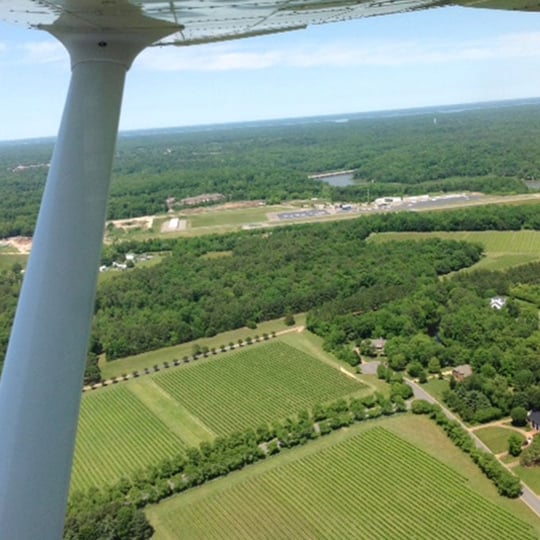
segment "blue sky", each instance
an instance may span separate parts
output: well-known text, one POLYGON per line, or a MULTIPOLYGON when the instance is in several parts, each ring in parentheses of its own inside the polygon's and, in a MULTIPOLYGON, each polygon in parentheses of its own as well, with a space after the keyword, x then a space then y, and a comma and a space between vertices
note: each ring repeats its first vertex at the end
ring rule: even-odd
MULTIPOLYGON (((352 112, 540 96, 540 15, 457 8, 445 8, 422 12, 365 19, 344 23, 311 27, 307 30, 225 43, 184 48, 159 48, 147 50, 139 56, 128 75, 121 124, 122 130, 352 112)), ((0 23, 0 140, 52 135, 56 133, 69 80, 68 56, 55 40, 44 33, 0 23)))

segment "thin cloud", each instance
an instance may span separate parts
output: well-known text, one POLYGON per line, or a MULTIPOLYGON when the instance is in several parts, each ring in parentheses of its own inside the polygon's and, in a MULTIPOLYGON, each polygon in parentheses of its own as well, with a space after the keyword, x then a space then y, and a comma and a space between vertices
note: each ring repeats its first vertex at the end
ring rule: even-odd
POLYGON ((469 62, 518 58, 527 58, 540 56, 540 32, 501 35, 490 40, 461 42, 449 41, 353 41, 338 41, 312 47, 303 46, 283 47, 275 46, 270 50, 252 50, 250 46, 242 43, 210 45, 183 49, 171 47, 159 49, 152 48, 144 52, 137 62, 141 68, 151 71, 196 71, 200 72, 267 69, 276 67, 295 68, 382 66, 399 66, 417 64, 440 64, 454 62, 469 62))
POLYGON ((67 53, 63 46, 59 42, 51 41, 38 41, 36 42, 28 42, 21 45, 22 53, 22 57, 21 61, 26 64, 40 65, 66 61, 67 53))

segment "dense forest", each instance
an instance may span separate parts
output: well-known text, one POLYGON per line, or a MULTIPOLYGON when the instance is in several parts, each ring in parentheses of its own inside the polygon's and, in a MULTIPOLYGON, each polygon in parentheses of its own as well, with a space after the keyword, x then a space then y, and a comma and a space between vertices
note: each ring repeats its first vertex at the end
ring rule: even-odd
POLYGON ((251 237, 239 242, 229 254, 216 258, 208 258, 175 251, 159 266, 130 272, 102 284, 98 292, 94 324, 96 353, 106 352, 108 360, 187 341, 285 315, 289 312, 302 312, 329 301, 345 300, 370 294, 378 304, 403 295, 421 279, 436 280, 438 275, 470 265, 480 258, 481 248, 464 243, 434 239, 423 242, 402 242, 368 245, 345 227, 311 228, 278 230, 264 238, 251 237))
MULTIPOLYGON (((220 192, 229 200, 264 200, 270 202, 321 197, 333 200, 364 201, 369 197, 464 190, 492 193, 522 193, 528 190, 522 179, 538 179, 540 164, 536 143, 540 134, 540 107, 532 104, 503 108, 472 110, 458 112, 416 111, 414 115, 369 118, 352 116, 347 123, 337 123, 327 119, 295 125, 225 126, 209 130, 171 130, 140 134, 125 134, 120 136, 114 167, 108 214, 109 220, 165 212, 167 197, 182 198, 210 192, 220 192), (307 178, 309 174, 346 169, 355 170, 355 185, 340 188, 307 178)), ((50 140, 0 145, 0 237, 32 234, 52 148, 50 140)))
POLYGON ((294 312, 304 311, 324 305, 324 311, 330 319, 343 309, 353 312, 379 306, 408 294, 420 280, 435 281, 437 276, 470 265, 477 260, 480 252, 476 246, 449 244, 436 240, 420 243, 366 244, 365 240, 372 232, 393 231, 477 230, 518 230, 524 228, 540 228, 540 221, 536 205, 518 206, 489 206, 442 212, 380 214, 344 222, 295 226, 266 231, 251 231, 178 240, 135 242, 109 247, 109 256, 121 256, 120 251, 170 247, 172 254, 156 267, 129 272, 100 286, 97 296, 93 346, 96 353, 106 352, 109 359, 201 337, 294 312))

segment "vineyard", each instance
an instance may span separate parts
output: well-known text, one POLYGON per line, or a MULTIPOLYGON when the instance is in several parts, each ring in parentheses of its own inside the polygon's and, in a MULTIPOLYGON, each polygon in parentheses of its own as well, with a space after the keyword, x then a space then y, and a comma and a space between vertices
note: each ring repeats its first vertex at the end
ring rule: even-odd
POLYGON ((113 483, 122 476, 152 464, 164 457, 170 457, 187 445, 196 445, 214 433, 220 435, 280 419, 320 402, 327 401, 367 389, 362 383, 344 375, 336 369, 289 345, 275 341, 172 369, 165 372, 85 394, 82 403, 72 479, 72 490, 113 483))
POLYGON ((232 539, 283 538, 353 538, 375 540, 402 540, 406 538, 447 540, 469 538, 479 540, 536 539, 533 528, 471 489, 466 478, 422 450, 381 427, 374 427, 327 448, 232 484, 208 493, 201 491, 194 496, 182 495, 164 504, 149 510, 150 517, 157 527, 156 540, 179 538, 179 530, 184 537, 232 539), (174 511, 166 504, 174 504, 174 511))
POLYGON ((213 431, 220 435, 227 435, 234 431, 257 426, 264 422, 271 422, 312 406, 317 403, 331 400, 363 390, 365 386, 305 353, 287 344, 278 341, 251 348, 247 348, 214 360, 199 364, 194 364, 155 376, 155 382, 176 399, 192 414, 197 417, 213 431))
POLYGON ((128 385, 124 385, 101 390, 84 397, 81 409, 72 478, 72 489, 81 489, 110 483, 139 468, 153 464, 161 458, 172 456, 182 448, 182 441, 155 415, 130 392, 128 385))

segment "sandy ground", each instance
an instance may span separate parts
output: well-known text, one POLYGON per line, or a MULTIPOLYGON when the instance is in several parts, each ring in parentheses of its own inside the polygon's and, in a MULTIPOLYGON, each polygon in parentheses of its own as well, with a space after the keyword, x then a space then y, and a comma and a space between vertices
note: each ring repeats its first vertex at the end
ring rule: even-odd
POLYGON ((32 237, 27 237, 18 236, 2 240, 0 240, 0 246, 8 246, 16 249, 18 253, 23 254, 29 254, 31 250, 32 246, 32 237))
POLYGON ((112 223, 116 228, 120 228, 126 231, 136 228, 140 228, 144 230, 148 230, 152 227, 155 216, 143 216, 139 217, 127 219, 117 220, 112 220, 106 223, 112 223))

